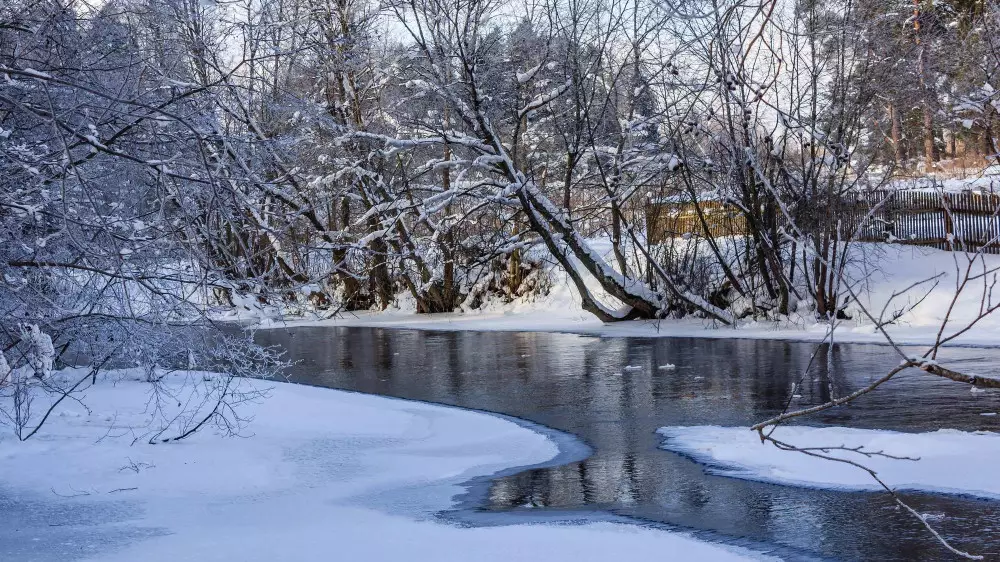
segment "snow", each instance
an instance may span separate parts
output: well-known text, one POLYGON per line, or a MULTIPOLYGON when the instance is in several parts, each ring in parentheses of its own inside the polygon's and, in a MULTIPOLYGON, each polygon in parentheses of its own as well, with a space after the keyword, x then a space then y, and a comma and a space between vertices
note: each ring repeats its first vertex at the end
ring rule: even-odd
POLYGON ((8 382, 8 377, 11 373, 11 369, 1 349, 0 351, 0 385, 3 385, 8 382))
MULTIPOLYGON (((18 72, 25 75, 35 77, 41 79, 51 79, 51 75, 34 69, 29 67, 28 67, 18 72)), ((7 72, 13 70, 6 67, 4 67, 4 71, 7 72)))
POLYGON ((533 67, 522 72, 516 72, 516 80, 518 84, 523 84, 527 82, 536 75, 538 71, 541 67, 541 63, 533 67))
MULTIPOLYGON (((830 449, 827 455, 854 460, 872 469, 893 489, 960 494, 1000 499, 1000 484, 992 471, 975 468, 996 466, 1000 461, 1000 434, 989 432, 967 432, 945 429, 924 433, 903 433, 890 431, 832 427, 781 426, 772 434, 775 439, 797 446, 862 447, 866 451, 919 459, 902 460, 876 456, 870 458, 849 451, 830 449)), ((658 433, 665 438, 661 448, 683 454, 709 466, 712 473, 728 476, 790 485, 845 490, 882 490, 869 474, 857 467, 796 452, 781 450, 769 443, 762 444, 756 433, 742 427, 692 426, 659 428, 658 433)))
MULTIPOLYGON (((761 558, 750 552, 695 539, 687 534, 617 523, 511 525, 470 528, 444 524, 434 514, 453 506, 452 496, 465 491, 460 483, 505 469, 547 462, 560 452, 551 438, 506 419, 482 413, 422 403, 280 383, 241 380, 255 390, 267 390, 269 397, 258 404, 240 405, 254 415, 242 438, 228 438, 206 431, 172 444, 148 445, 144 434, 156 429, 146 410, 152 386, 139 380, 142 373, 130 372, 128 377, 104 377, 82 395, 91 412, 75 402, 62 407, 38 436, 23 443, 0 433, 0 459, 4 475, 0 498, 39 504, 42 515, 75 506, 88 509, 92 516, 68 524, 82 527, 82 545, 53 539, 66 526, 12 520, 0 532, 0 558, 55 560, 83 557, 100 561, 253 560, 457 560, 586 560, 670 558, 729 561, 761 558), (127 520, 101 520, 99 516, 124 502, 139 506, 127 520), (124 536, 116 549, 93 538, 108 533, 124 536)), ((180 396, 194 387, 180 387, 180 380, 211 380, 211 375, 175 373, 165 379, 180 396)), ((70 378, 80 373, 55 373, 70 378)))
MULTIPOLYGON (((32 371, 29 375, 45 377, 51 374, 55 357, 55 352, 51 337, 34 324, 21 326, 21 338, 27 348, 24 352, 26 362, 32 371)), ((3 366, 10 370, 5 361, 3 366)))
MULTIPOLYGON (((307 318, 263 319, 256 326, 265 329, 308 325, 387 327, 434 330, 520 331, 565 332, 604 336, 737 338, 820 341, 827 337, 828 324, 815 321, 807 309, 780 321, 743 319, 736 327, 728 327, 708 319, 692 317, 656 321, 640 320, 605 324, 581 308, 579 296, 566 274, 552 267, 549 272, 552 287, 547 294, 523 297, 508 303, 491 301, 481 308, 457 313, 417 314, 412 304, 379 312, 354 312, 331 318, 307 318)), ((857 256, 866 255, 872 264, 866 267, 859 258, 850 265, 850 277, 857 282, 856 289, 866 307, 877 316, 885 308, 887 316, 898 310, 903 310, 903 315, 886 330, 899 344, 926 344, 934 341, 941 322, 948 313, 957 275, 955 266, 966 267, 970 254, 914 246, 863 243, 855 246, 857 256), (902 295, 893 295, 914 284, 940 274, 938 285, 926 283, 902 295), (926 298, 913 308, 926 291, 926 298)), ((846 310, 852 319, 838 322, 835 338, 838 342, 883 343, 884 338, 862 314, 856 305, 849 305, 846 310)), ((1000 327, 1000 315, 992 314, 956 339, 953 344, 994 346, 1000 344, 996 334, 1000 327)), ((983 283, 970 285, 951 312, 950 326, 957 328, 974 319, 979 312, 983 283)), ((983 262, 989 270, 1000 267, 1000 255, 984 255, 983 262)), ((586 276, 595 295, 602 294, 595 281, 586 276)), ((597 253, 609 252, 610 248, 591 242, 597 253)), ((977 265, 972 271, 982 271, 982 265, 977 265)))
POLYGON ((995 164, 985 168, 979 167, 969 171, 966 177, 935 177, 931 175, 925 177, 895 180, 889 183, 886 188, 892 190, 956 193, 969 192, 994 193, 1000 181, 1000 169, 995 164))

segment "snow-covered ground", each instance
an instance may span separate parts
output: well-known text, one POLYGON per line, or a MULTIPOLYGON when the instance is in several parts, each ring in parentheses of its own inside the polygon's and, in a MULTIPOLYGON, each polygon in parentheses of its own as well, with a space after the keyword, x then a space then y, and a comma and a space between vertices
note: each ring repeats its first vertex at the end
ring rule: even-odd
POLYGON ((940 174, 931 174, 925 177, 905 178, 896 179, 888 183, 886 189, 896 190, 956 193, 966 192, 987 193, 996 193, 1000 187, 1000 168, 996 165, 991 165, 984 168, 956 169, 950 173, 940 174))
MULTIPOLYGON (((874 470, 885 483, 895 489, 961 494, 1000 499, 1000 484, 993 470, 982 468, 1000 466, 1000 434, 989 432, 967 432, 948 430, 913 434, 888 431, 830 427, 781 426, 772 437, 798 447, 861 447, 866 451, 919 460, 892 459, 884 456, 867 456, 841 449, 829 449, 826 455, 856 461, 874 470)), ((660 428, 657 432, 665 438, 661 448, 689 456, 705 465, 715 474, 784 484, 835 489, 864 490, 882 490, 870 475, 856 466, 780 449, 769 443, 761 443, 756 434, 743 427, 693 426, 660 428)))
MULTIPOLYGON (((254 319, 258 328, 274 328, 309 325, 397 327, 419 329, 460 330, 543 331, 573 332, 606 336, 749 338, 818 341, 827 336, 828 324, 816 322, 807 314, 780 321, 744 321, 734 328, 695 318, 624 322, 605 324, 581 309, 579 296, 565 274, 552 270, 553 286, 547 295, 520 299, 510 303, 491 302, 481 309, 463 313, 419 314, 405 305, 382 312, 353 312, 330 318, 279 318, 273 315, 254 319)), ((852 267, 851 275, 866 306, 876 315, 904 310, 902 317, 887 329, 899 343, 923 344, 934 341, 941 322, 949 310, 957 276, 956 267, 965 268, 968 264, 967 254, 912 246, 876 244, 857 244, 858 251, 865 254, 866 260, 858 259, 852 267), (901 290, 939 274, 937 285, 926 283, 900 295, 901 290)), ((860 312, 857 306, 847 306, 852 319, 839 322, 835 337, 840 342, 883 342, 884 338, 860 312)), ((981 281, 967 289, 951 311, 951 326, 959 328, 978 314, 984 291, 990 288, 981 281)), ((969 345, 999 345, 1000 314, 993 314, 951 343, 969 345)), ((1000 256, 987 255, 984 266, 990 270, 1000 267, 1000 256)))
MULTIPOLYGON (((172 444, 148 445, 144 436, 158 423, 148 415, 149 383, 122 377, 102 380, 79 396, 90 409, 69 400, 35 438, 19 443, 6 431, 0 435, 0 506, 8 506, 0 536, 0 560, 199 560, 360 560, 413 561, 520 560, 738 560, 762 558, 754 553, 698 540, 684 534, 615 523, 514 525, 468 528, 444 524, 433 515, 452 506, 452 498, 471 477, 550 460, 559 452, 552 439, 506 419, 482 413, 427 404, 282 383, 240 382, 270 388, 266 401, 243 405, 254 416, 241 438, 227 438, 208 430, 172 444), (87 515, 67 521, 45 520, 68 508, 87 515), (33 505, 28 521, 18 519, 19 505, 33 505), (70 534, 66 526, 83 529, 70 534)), ((181 400, 194 386, 180 390, 170 381, 181 400)))

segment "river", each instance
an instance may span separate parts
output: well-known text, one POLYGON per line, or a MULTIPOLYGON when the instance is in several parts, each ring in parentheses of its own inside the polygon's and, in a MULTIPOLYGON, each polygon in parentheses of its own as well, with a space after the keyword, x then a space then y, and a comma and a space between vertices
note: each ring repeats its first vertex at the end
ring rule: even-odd
MULTIPOLYGON (((817 344, 760 340, 677 338, 604 338, 560 333, 427 331, 374 328, 302 327, 257 331, 258 342, 281 346, 295 363, 290 372, 293 382, 467 407, 510 415, 573 434, 592 448, 594 454, 581 461, 493 478, 476 511, 513 517, 527 513, 555 517, 568 512, 615 515, 678 527, 734 543, 771 545, 785 558, 852 560, 941 560, 949 556, 913 518, 899 511, 885 494, 817 490, 713 476, 687 457, 659 449, 658 427, 672 425, 748 426, 780 411, 794 390, 796 407, 817 404, 859 388, 900 362, 887 346, 842 344, 817 348, 817 344), (670 362, 675 370, 657 368, 670 362)), ((920 373, 907 373, 852 405, 809 417, 804 423, 913 431, 947 428, 1000 431, 1000 419, 979 414, 1000 410, 1000 396, 970 392, 968 387, 920 373)), ((1000 553, 1000 502, 953 496, 910 493, 904 495, 920 512, 947 515, 935 524, 962 548, 995 557, 1000 553)), ((956 347, 945 352, 952 364, 982 374, 1000 370, 1000 350, 956 347)), ((972 466, 967 470, 998 470, 972 466)))

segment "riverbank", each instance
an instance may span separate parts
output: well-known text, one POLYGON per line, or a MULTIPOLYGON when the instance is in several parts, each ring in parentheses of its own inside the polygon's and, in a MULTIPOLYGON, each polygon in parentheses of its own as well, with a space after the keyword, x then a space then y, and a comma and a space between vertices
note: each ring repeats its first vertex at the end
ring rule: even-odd
MULTIPOLYGON (((523 297, 510 302, 489 301, 478 309, 438 314, 418 314, 405 295, 400 295, 399 304, 384 311, 356 311, 325 317, 327 313, 284 315, 279 311, 262 309, 231 311, 221 316, 222 320, 239 320, 260 329, 306 326, 379 327, 427 330, 522 331, 564 332, 607 337, 685 337, 771 339, 794 341, 822 341, 828 337, 830 324, 816 321, 808 307, 779 320, 742 320, 735 326, 726 326, 714 321, 692 317, 651 321, 602 322, 581 308, 579 295, 565 274, 553 267, 549 272, 551 284, 547 294, 523 297)), ((983 277, 965 289, 960 299, 952 301, 959 272, 969 265, 966 254, 912 246, 880 244, 858 244, 860 253, 866 256, 851 265, 854 287, 868 311, 887 319, 898 314, 898 318, 885 327, 893 340, 901 344, 924 345, 935 342, 944 318, 949 319, 946 335, 973 322, 984 307, 996 306, 997 296, 991 293, 992 274, 1000 268, 1000 256, 986 255, 972 267, 982 269, 983 277)), ((856 343, 885 343, 886 339, 856 305, 848 305, 845 310, 851 318, 835 321, 834 341, 856 343)), ((1000 315, 992 314, 978 321, 948 344, 984 347, 1000 346, 1000 315)))
MULTIPOLYGON (((235 407, 249 419, 239 438, 226 438, 209 428, 177 443, 148 445, 146 437, 157 430, 150 384, 120 374, 104 377, 80 395, 81 401, 61 405, 40 433, 26 442, 16 442, 8 432, 0 440, 0 459, 5 470, 0 496, 6 518, 0 534, 0 559, 25 561, 74 560, 324 560, 332 558, 351 560, 606 560, 612 557, 720 560, 761 559, 761 555, 699 540, 685 534, 611 523, 522 525, 464 528, 441 523, 434 514, 449 507, 468 479, 551 460, 560 451, 550 438, 505 419, 462 409, 291 384, 241 380, 246 395, 264 398, 235 407)), ((179 404, 194 401, 204 374, 174 373, 162 388, 179 404)))

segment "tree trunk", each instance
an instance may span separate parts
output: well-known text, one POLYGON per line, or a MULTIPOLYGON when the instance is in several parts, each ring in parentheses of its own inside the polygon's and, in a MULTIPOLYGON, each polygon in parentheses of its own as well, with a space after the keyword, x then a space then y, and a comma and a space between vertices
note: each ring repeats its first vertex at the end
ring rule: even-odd
POLYGON ((902 124, 898 109, 893 105, 889 104, 888 108, 891 122, 891 138, 893 146, 893 150, 894 160, 897 168, 901 170, 906 170, 906 158, 902 141, 902 124))
POLYGON ((997 155, 997 151, 993 136, 992 123, 992 114, 989 105, 986 110, 987 114, 984 119, 984 124, 982 134, 982 148, 986 162, 994 163, 1000 160, 997 155))
POLYGON ((626 258, 622 250, 622 241, 621 239, 622 229, 621 213, 617 203, 612 202, 611 206, 612 222, 612 245, 614 254, 621 274, 627 276, 628 270, 626 258))
MULTIPOLYGON (((387 263, 388 253, 388 246, 383 238, 379 237, 372 241, 369 247, 371 254, 369 258, 370 268, 369 280, 370 294, 377 299, 377 304, 381 310, 385 310, 393 300, 392 282, 390 276, 387 263)), ((368 221, 369 232, 377 231, 381 226, 374 215, 368 221)))
MULTIPOLYGON (((442 234, 439 246, 444 260, 443 267, 442 308, 449 312, 455 308, 457 300, 457 292, 455 286, 455 275, 454 252, 455 246, 454 235, 450 222, 442 225, 445 230, 442 234)), ((445 165, 442 169, 442 188, 446 191, 451 190, 450 168, 445 165)), ((450 144, 444 143, 444 161, 450 161, 452 156, 450 144)), ((446 109, 444 116, 444 126, 447 130, 450 126, 449 115, 446 109)), ((446 206, 445 213, 447 217, 451 217, 452 209, 450 204, 446 206)))
POLYGON ((925 164, 925 171, 929 171, 933 168, 935 160, 935 152, 933 114, 934 105, 932 101, 936 102, 933 90, 933 80, 929 78, 928 63, 929 54, 921 39, 920 32, 921 28, 920 19, 921 13, 919 0, 914 0, 914 20, 915 43, 917 47, 917 70, 922 101, 923 133, 925 164))
MULTIPOLYGON (((337 279, 343 290, 345 310, 356 310, 364 308, 362 286, 358 279, 352 274, 348 262, 348 251, 345 247, 335 248, 332 254, 334 265, 334 269, 337 273, 337 279)), ((350 207, 348 198, 343 198, 341 202, 340 215, 340 222, 341 228, 345 228, 350 222, 350 207)))
POLYGON ((928 102, 925 101, 922 108, 923 116, 923 127, 924 151, 926 166, 926 171, 930 171, 934 166, 935 160, 935 148, 933 124, 933 114, 928 102))
POLYGON ((575 155, 571 152, 567 152, 566 159, 566 167, 563 185, 563 206, 566 212, 567 220, 571 220, 571 191, 572 177, 575 160, 575 155))

